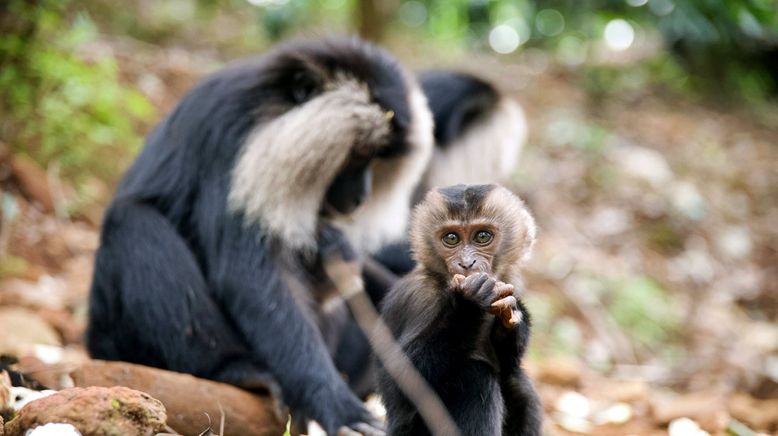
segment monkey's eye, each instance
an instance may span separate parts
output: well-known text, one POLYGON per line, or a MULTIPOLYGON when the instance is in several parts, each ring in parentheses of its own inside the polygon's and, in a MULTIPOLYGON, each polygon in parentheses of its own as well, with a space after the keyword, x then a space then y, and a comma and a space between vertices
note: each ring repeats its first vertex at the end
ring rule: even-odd
POLYGON ((492 233, 489 232, 484 230, 480 230, 482 231, 478 231, 474 237, 474 241, 478 244, 484 245, 487 244, 491 241, 493 237, 492 233))
POLYGON ((460 240, 458 235, 456 233, 450 232, 445 235, 442 239, 442 240, 446 245, 450 246, 454 246, 458 244, 460 240))

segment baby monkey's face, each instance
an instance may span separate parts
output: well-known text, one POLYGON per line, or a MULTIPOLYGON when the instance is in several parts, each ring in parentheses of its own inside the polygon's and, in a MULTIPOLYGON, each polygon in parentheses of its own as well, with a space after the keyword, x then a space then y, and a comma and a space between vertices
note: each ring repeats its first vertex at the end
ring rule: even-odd
POLYGON ((467 276, 477 272, 492 273, 492 266, 499 242, 500 235, 498 230, 492 223, 478 223, 460 222, 441 226, 438 231, 438 242, 435 247, 438 253, 445 263, 449 272, 452 276, 456 274, 467 276))

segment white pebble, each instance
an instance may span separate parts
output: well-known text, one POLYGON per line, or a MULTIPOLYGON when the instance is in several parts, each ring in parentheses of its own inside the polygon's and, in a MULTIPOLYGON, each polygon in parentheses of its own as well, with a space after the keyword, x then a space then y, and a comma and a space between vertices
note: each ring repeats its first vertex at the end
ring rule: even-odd
POLYGON ((558 412, 568 416, 584 419, 588 417, 591 411, 591 405, 589 399, 577 392, 569 391, 563 394, 557 401, 555 405, 558 412))
POLYGON ((80 436, 82 435, 73 425, 64 423, 50 423, 36 427, 26 432, 24 436, 80 436))
POLYGON ((711 436, 707 431, 702 430, 696 422, 686 417, 673 420, 669 425, 668 432, 669 436, 711 436))

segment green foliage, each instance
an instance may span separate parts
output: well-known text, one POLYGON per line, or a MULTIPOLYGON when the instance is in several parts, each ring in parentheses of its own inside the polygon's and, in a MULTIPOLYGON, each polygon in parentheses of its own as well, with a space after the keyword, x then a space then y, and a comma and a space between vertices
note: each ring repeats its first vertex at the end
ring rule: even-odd
POLYGON ((673 309, 673 303, 666 290, 653 280, 647 277, 630 277, 622 279, 610 281, 606 284, 608 291, 608 311, 621 328, 636 340, 652 349, 658 349, 667 345, 671 339, 679 337, 677 333, 680 326, 680 319, 673 309))
MULTIPOLYGON (((667 52, 620 77, 616 69, 601 74, 590 68, 591 90, 609 89, 607 76, 619 76, 617 86, 637 86, 655 80, 677 91, 703 91, 716 95, 728 94, 755 101, 778 92, 778 0, 550 0, 402 0, 392 15, 394 28, 403 33, 417 33, 418 37, 451 47, 464 43, 474 49, 495 50, 501 53, 518 53, 525 47, 541 48, 555 55, 563 63, 579 65, 586 61, 604 36, 606 26, 616 19, 624 20, 634 30, 636 38, 660 36, 667 52), (501 39, 504 50, 498 48, 501 39)), ((295 29, 307 28, 323 17, 356 17, 356 2, 341 0, 318 2, 310 0, 251 0, 260 5, 261 24, 267 34, 275 40, 295 29)))
POLYGON ((288 419, 283 436, 291 436, 291 415, 289 415, 288 419))
POLYGON ((153 115, 153 108, 143 95, 121 84, 115 59, 110 56, 87 60, 78 55, 78 48, 94 39, 96 27, 87 14, 76 13, 71 20, 66 19, 65 1, 45 0, 30 4, 22 0, 12 0, 9 9, 12 18, 24 23, 26 32, 4 33, 0 34, 0 111, 2 115, 3 138, 18 152, 24 152, 45 166, 55 162, 60 166, 61 174, 76 181, 81 173, 91 173, 107 179, 113 178, 139 146, 141 139, 137 133, 140 124, 149 121, 153 115))

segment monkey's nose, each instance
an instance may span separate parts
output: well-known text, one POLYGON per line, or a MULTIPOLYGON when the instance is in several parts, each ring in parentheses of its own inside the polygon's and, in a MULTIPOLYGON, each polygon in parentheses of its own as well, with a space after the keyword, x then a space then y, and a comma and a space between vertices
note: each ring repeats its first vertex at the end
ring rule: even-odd
POLYGON ((474 260, 467 266, 465 266, 462 262, 458 262, 458 264, 463 270, 467 270, 474 266, 474 265, 476 262, 476 260, 474 260))

